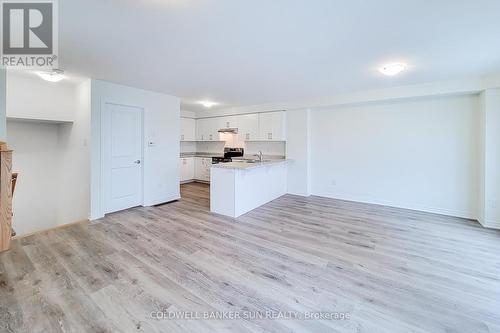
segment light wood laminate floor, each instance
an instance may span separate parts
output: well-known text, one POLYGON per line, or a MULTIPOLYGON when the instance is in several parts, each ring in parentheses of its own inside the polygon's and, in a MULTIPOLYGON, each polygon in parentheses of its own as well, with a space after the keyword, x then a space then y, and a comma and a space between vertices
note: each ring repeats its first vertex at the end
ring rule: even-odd
POLYGON ((500 332, 500 232, 484 229, 473 221, 400 209, 314 197, 284 196, 236 220, 209 213, 209 186, 195 183, 182 186, 182 200, 158 207, 136 208, 113 214, 91 224, 81 224, 42 233, 14 241, 12 251, 0 254, 0 332, 367 332, 500 332), (274 320, 259 318, 217 320, 185 319, 155 320, 156 310, 171 316, 175 313, 196 316, 214 314, 230 316, 275 315, 300 315, 338 312, 348 314, 349 320, 314 320, 278 318, 274 320))

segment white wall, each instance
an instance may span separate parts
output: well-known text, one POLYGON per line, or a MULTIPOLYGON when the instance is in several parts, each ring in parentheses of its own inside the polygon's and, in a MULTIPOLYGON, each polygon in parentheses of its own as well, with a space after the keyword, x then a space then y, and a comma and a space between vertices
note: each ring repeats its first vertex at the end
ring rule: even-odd
POLYGON ((19 172, 19 177, 13 199, 13 227, 20 236, 26 234, 56 226, 57 222, 58 199, 59 195, 58 186, 58 165, 59 157, 58 134, 58 125, 54 124, 8 121, 7 126, 9 146, 13 151, 13 172, 19 172))
POLYGON ((5 69, 1 68, 0 69, 0 141, 6 141, 6 74, 5 69))
POLYGON ((91 81, 87 80, 76 87, 74 95, 73 123, 59 125, 58 132, 59 170, 57 179, 59 183, 58 206, 58 223, 61 224, 69 223, 89 218, 90 210, 90 133, 91 111, 90 105, 91 87, 91 81))
POLYGON ((56 83, 49 82, 42 79, 32 72, 23 72, 11 70, 7 74, 7 118, 13 118, 30 119, 54 121, 72 121, 74 117, 75 97, 75 89, 76 83, 68 80, 64 80, 56 83))
POLYGON ((103 216, 101 197, 100 161, 100 137, 101 103, 107 101, 144 108, 145 112, 144 127, 144 162, 143 166, 144 178, 144 190, 143 205, 148 206, 174 200, 180 198, 179 179, 179 166, 180 106, 180 99, 176 97, 149 91, 119 85, 97 80, 92 80, 92 118, 91 133, 92 137, 91 152, 91 219, 99 218, 103 216), (150 141, 155 142, 154 146, 147 145, 150 141))
POLYGON ((480 186, 479 193, 479 220, 484 226, 498 228, 500 229, 500 132, 500 89, 487 89, 481 95, 481 144, 481 156, 479 160, 480 168, 480 177, 479 182, 480 186))
POLYGON ((291 110, 287 111, 286 122, 287 143, 286 146, 286 156, 289 160, 287 173, 288 193, 296 195, 307 196, 311 195, 310 182, 310 109, 300 109, 298 110, 291 110))
POLYGON ((315 195, 408 208, 465 217, 476 218, 478 211, 478 189, 479 99, 477 95, 417 99, 314 110, 311 113, 310 140, 311 154, 311 191, 315 195))
MULTIPOLYGON (((16 232, 21 235, 87 219, 90 211, 89 192, 90 157, 88 144, 90 137, 90 81, 79 84, 66 82, 56 83, 48 83, 52 96, 56 101, 59 95, 73 104, 66 109, 69 115, 61 117, 74 119, 73 123, 52 123, 29 120, 7 120, 7 134, 9 145, 13 150, 13 169, 20 173, 13 202, 14 214, 13 222, 16 232)), ((8 97, 10 107, 17 109, 17 103, 25 105, 24 99, 29 99, 34 106, 40 97, 39 91, 25 90, 26 86, 33 86, 40 83, 33 76, 34 84, 30 84, 27 80, 9 82, 8 97), (18 97, 13 98, 10 94, 18 97)), ((43 99, 40 109, 32 108, 33 114, 44 114, 47 100, 43 99)), ((55 101, 53 107, 57 109, 59 104, 55 101)), ((14 77, 8 76, 9 81, 14 77)))
POLYGON ((479 94, 479 111, 478 115, 479 121, 479 135, 478 152, 479 156, 478 161, 478 221, 484 225, 485 223, 485 215, 486 213, 485 209, 486 205, 485 204, 486 200, 485 195, 486 182, 485 173, 485 163, 486 151, 485 147, 486 141, 486 102, 485 93, 484 91, 479 94))

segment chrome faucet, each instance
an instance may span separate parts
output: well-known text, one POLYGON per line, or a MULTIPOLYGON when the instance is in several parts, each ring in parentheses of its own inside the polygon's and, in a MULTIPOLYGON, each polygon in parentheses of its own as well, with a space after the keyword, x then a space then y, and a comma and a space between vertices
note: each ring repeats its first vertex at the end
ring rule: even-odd
POLYGON ((259 162, 262 162, 263 158, 263 154, 262 151, 259 151, 259 154, 255 154, 252 156, 256 156, 259 157, 259 162))

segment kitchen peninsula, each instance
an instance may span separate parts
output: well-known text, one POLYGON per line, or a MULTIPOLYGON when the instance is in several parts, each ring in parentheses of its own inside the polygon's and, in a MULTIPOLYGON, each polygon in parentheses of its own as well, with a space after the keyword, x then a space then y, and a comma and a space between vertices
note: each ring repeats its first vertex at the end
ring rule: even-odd
POLYGON ((211 166, 210 201, 210 208, 212 212, 236 218, 285 194, 287 190, 286 160, 266 160, 262 161, 242 160, 229 163, 218 164, 211 166))

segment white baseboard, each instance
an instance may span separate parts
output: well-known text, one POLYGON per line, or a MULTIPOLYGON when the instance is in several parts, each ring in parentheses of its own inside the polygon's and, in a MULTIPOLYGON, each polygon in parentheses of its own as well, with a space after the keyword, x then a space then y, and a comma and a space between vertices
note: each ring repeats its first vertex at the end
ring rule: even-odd
POLYGON ((52 227, 39 230, 24 234, 19 234, 13 237, 12 239, 19 239, 30 236, 45 232, 64 228, 76 225, 77 224, 83 224, 88 223, 91 221, 88 219, 82 219, 84 220, 80 220, 68 223, 57 225, 52 227))
POLYGON ((288 192, 287 193, 287 194, 292 195, 304 197, 310 197, 311 195, 311 193, 295 192, 290 191, 288 192))
POLYGON ((339 193, 335 194, 320 192, 312 193, 312 195, 336 199, 364 203, 387 206, 431 213, 437 214, 468 219, 477 220, 477 212, 468 211, 464 210, 456 210, 445 208, 439 207, 435 207, 424 205, 412 203, 402 202, 398 202, 386 200, 382 200, 366 197, 361 197, 356 195, 344 194, 339 193))
POLYGON ((479 222, 483 227, 492 229, 496 229, 500 230, 500 222, 498 222, 491 220, 478 219, 479 222))
POLYGON ((89 217, 89 221, 91 221, 91 222, 99 219, 104 218, 105 215, 103 214, 101 215, 92 215, 89 217))

